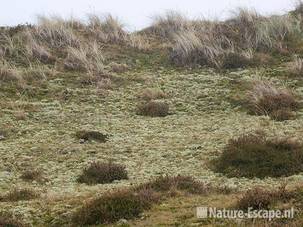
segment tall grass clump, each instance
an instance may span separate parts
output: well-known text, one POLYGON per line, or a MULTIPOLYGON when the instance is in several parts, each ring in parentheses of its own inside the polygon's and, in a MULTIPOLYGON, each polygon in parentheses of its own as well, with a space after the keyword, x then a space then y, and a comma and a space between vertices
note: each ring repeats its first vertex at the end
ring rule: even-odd
POLYGON ((283 54, 288 53, 293 44, 301 35, 301 20, 291 15, 275 16, 266 17, 259 15, 255 10, 241 9, 237 9, 231 18, 225 21, 214 21, 198 20, 190 22, 191 26, 184 26, 187 28, 175 29, 173 25, 171 30, 165 29, 169 34, 164 37, 171 37, 173 44, 171 51, 170 58, 175 65, 191 65, 195 64, 202 65, 206 65, 218 68, 228 68, 248 66, 257 64, 255 56, 258 53, 279 53, 283 54))
POLYGON ((301 143, 293 139, 287 138, 268 138, 265 133, 261 131, 257 131, 257 132, 246 134, 230 140, 219 157, 214 162, 214 167, 215 171, 220 172, 230 177, 243 177, 252 178, 256 177, 260 178, 271 177, 282 177, 297 174, 303 171, 303 147, 301 143))
POLYGON ((8 83, 12 84, 19 85, 23 84, 23 78, 19 70, 18 70, 14 67, 9 65, 6 63, 0 63, 0 82, 4 83, 8 83))
POLYGON ((285 15, 281 16, 272 16, 260 21, 256 27, 256 49, 263 49, 267 51, 273 51, 280 52, 287 51, 289 42, 291 42, 299 36, 301 32, 301 21, 294 17, 290 15, 285 15))
POLYGON ((303 76, 303 59, 297 56, 296 55, 293 61, 289 63, 288 68, 289 72, 294 75, 297 76, 303 76))
POLYGON ((89 30, 91 34, 95 37, 97 41, 104 43, 118 44, 122 44, 126 42, 128 38, 128 34, 124 31, 123 27, 124 27, 122 23, 116 18, 109 14, 102 17, 93 14, 89 14, 88 17, 89 24, 88 25, 89 30))
POLYGON ((291 119, 294 115, 294 111, 298 110, 300 106, 299 102, 293 92, 288 89, 284 88, 278 88, 268 81, 258 81, 253 82, 253 88, 248 92, 247 99, 249 106, 250 111, 255 114, 260 115, 267 115, 276 120, 286 120, 291 119))
POLYGON ((28 30, 25 34, 26 38, 26 42, 25 46, 26 48, 27 54, 31 60, 37 60, 41 62, 46 64, 50 64, 54 63, 56 59, 52 55, 50 52, 49 48, 48 48, 44 45, 41 44, 36 40, 35 39, 30 31, 28 30))
POLYGON ((153 23, 151 27, 147 29, 151 33, 164 38, 171 39, 175 33, 182 32, 186 31, 190 29, 192 25, 190 21, 190 20, 180 13, 176 11, 168 11, 163 15, 159 15, 154 17, 153 23))
POLYGON ((99 46, 95 41, 94 43, 90 44, 81 45, 79 48, 75 48, 71 47, 67 48, 67 56, 64 61, 64 65, 65 69, 75 71, 80 71, 88 73, 92 75, 96 75, 94 74, 100 75, 104 73, 104 58, 102 54, 102 52, 99 46))
POLYGON ((42 16, 38 16, 38 24, 32 31, 34 38, 38 41, 48 46, 53 49, 57 49, 69 47, 79 48, 80 44, 81 43, 79 38, 74 32, 74 31, 71 26, 62 19, 61 19, 57 17, 50 17, 50 18, 42 16))

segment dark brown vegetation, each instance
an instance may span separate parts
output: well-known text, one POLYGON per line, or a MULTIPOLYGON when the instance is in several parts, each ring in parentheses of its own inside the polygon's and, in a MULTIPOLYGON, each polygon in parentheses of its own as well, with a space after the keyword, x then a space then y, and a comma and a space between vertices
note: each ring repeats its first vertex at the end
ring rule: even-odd
POLYGON ((285 188, 285 186, 283 186, 276 190, 267 190, 257 187, 247 191, 238 201, 237 204, 237 208, 244 210, 248 210, 246 209, 251 208, 254 210, 264 210, 272 208, 278 202, 289 202, 291 198, 294 198, 295 194, 294 192, 288 191, 285 188))
POLYGON ((24 180, 25 181, 36 181, 41 182, 39 181, 43 180, 42 172, 39 170, 34 169, 30 169, 25 171, 21 174, 20 178, 24 180))
POLYGON ((84 141, 82 142, 91 141, 98 141, 96 142, 104 143, 108 140, 109 136, 99 132, 95 131, 87 131, 83 130, 85 131, 78 131, 76 134, 77 139, 82 140, 84 141))
POLYGON ((14 188, 16 189, 13 189, 7 193, 5 194, 0 196, 0 202, 13 202, 25 200, 31 200, 39 197, 39 193, 35 192, 33 189, 27 188, 20 189, 14 188))
POLYGON ((128 175, 125 166, 117 164, 112 163, 94 162, 92 163, 91 163, 89 167, 85 168, 82 173, 78 178, 77 181, 80 183, 84 183, 92 185, 93 184, 102 184, 111 183, 116 180, 119 180, 128 179, 128 175))
POLYGON ((293 92, 285 88, 277 88, 271 83, 267 81, 255 81, 251 91, 248 92, 247 99, 249 103, 250 112, 259 115, 269 115, 273 119, 283 121, 281 120, 286 120, 291 119, 295 116, 294 111, 298 110, 300 106, 297 97, 293 93, 293 92))
POLYGON ((138 106, 137 113, 140 115, 154 117, 164 117, 168 115, 169 115, 169 106, 167 103, 160 101, 149 101, 149 102, 141 104, 138 106))
POLYGON ((137 217, 144 211, 150 209, 152 205, 161 201, 169 196, 178 195, 171 192, 176 190, 191 193, 200 194, 204 194, 208 192, 208 189, 206 185, 197 181, 190 177, 185 177, 180 176, 176 177, 161 177, 150 182, 130 189, 109 193, 105 195, 87 202, 73 215, 73 222, 78 225, 101 224, 112 223, 121 219, 129 219, 137 217))
POLYGON ((257 177, 261 178, 268 177, 273 177, 290 176, 294 174, 297 174, 303 171, 303 148, 302 144, 293 139, 283 138, 277 138, 271 139, 267 138, 264 132, 258 132, 253 133, 241 136, 235 139, 231 139, 226 146, 219 158, 214 163, 215 170, 224 174, 230 177, 246 177, 250 178, 257 177))
POLYGON ((24 227, 28 225, 26 225, 19 220, 16 220, 18 219, 11 216, 13 215, 4 214, 0 214, 0 227, 24 227))

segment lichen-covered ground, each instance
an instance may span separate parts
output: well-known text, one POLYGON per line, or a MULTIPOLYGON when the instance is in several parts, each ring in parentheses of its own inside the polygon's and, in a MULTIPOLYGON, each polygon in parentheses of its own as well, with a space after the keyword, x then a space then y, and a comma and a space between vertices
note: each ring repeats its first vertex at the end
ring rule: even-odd
MULTIPOLYGON (((244 97, 246 85, 253 78, 261 76, 274 78, 275 83, 294 88, 298 94, 303 94, 299 79, 284 77, 283 67, 274 69, 254 69, 219 72, 209 69, 185 70, 175 70, 163 67, 141 68, 116 75, 117 80, 111 89, 101 92, 93 86, 84 86, 79 83, 80 74, 57 72, 49 76, 44 86, 38 89, 39 95, 32 97, 22 93, 13 94, 6 91, 1 93, 1 102, 0 129, 7 133, 6 138, 0 141, 0 193, 4 193, 13 188, 24 188, 29 187, 41 192, 41 197, 31 201, 1 202, 0 211, 10 212, 23 220, 36 226, 61 225, 81 203, 85 199, 108 190, 144 182, 160 175, 190 175, 202 181, 222 186, 244 190, 256 185, 275 187, 286 181, 290 184, 297 184, 303 181, 303 175, 277 179, 248 179, 228 178, 211 170, 209 161, 218 156, 229 139, 249 131, 262 128, 270 135, 285 135, 300 138, 302 134, 303 112, 299 110, 297 120, 277 122, 267 117, 249 115, 241 104, 244 97), (76 178, 87 164, 95 160, 110 161, 126 165, 129 175, 129 179, 105 185, 90 186, 76 182, 76 178), (139 102, 138 94, 145 88, 161 88, 167 95, 166 101, 170 106, 171 115, 163 118, 154 118, 136 115, 136 107, 139 102), (105 143, 89 142, 82 144, 75 137, 75 133, 80 130, 93 130, 111 135, 109 141, 105 143), (38 169, 43 172, 44 180, 40 182, 26 182, 20 178, 21 173, 28 169, 38 169), (25 115, 25 119, 18 118, 20 112, 25 115)), ((186 207, 188 217, 180 217, 196 224, 194 213, 190 214, 191 207, 212 200, 202 197, 170 200, 149 211, 149 215, 143 220, 132 221, 131 225, 152 226, 182 224, 182 220, 173 218, 172 212, 186 207), (165 209, 166 204, 170 208, 165 209)))

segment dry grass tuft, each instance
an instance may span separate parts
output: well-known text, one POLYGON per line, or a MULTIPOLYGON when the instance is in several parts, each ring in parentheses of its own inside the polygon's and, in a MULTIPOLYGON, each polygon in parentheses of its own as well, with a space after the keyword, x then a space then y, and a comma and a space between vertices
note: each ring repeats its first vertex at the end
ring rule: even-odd
POLYGON ((85 183, 90 185, 95 184, 104 184, 111 183, 116 180, 128 179, 128 175, 125 166, 117 164, 112 163, 94 162, 88 167, 89 168, 84 169, 82 174, 78 177, 77 181, 80 183, 85 183))
POLYGON ((44 46, 39 44, 34 38, 31 32, 29 30, 26 32, 27 42, 26 46, 27 54, 31 59, 36 59, 41 62, 45 64, 51 64, 55 63, 56 59, 49 51, 47 47, 44 46))
POLYGON ((58 50, 62 48, 70 47, 79 48, 81 42, 77 35, 75 34, 73 30, 63 19, 56 17, 52 17, 48 18, 43 16, 39 16, 38 19, 38 26, 33 29, 35 30, 32 30, 32 34, 35 40, 45 45, 50 47, 52 49, 56 49, 58 50))
POLYGON ((148 40, 148 38, 145 34, 131 33, 128 38, 128 45, 133 48, 142 51, 147 51, 152 49, 151 45, 148 40))
POLYGON ((139 94, 139 98, 140 98, 147 101, 155 100, 159 99, 163 99, 167 97, 167 96, 161 89, 157 88, 152 88, 154 89, 148 88, 146 89, 145 89, 139 94))
POLYGON ((289 48, 289 43, 301 36, 301 21, 297 18, 290 15, 280 16, 263 17, 252 10, 242 9, 238 9, 232 18, 222 22, 201 20, 191 21, 189 26, 179 26, 183 29, 174 29, 173 24, 171 30, 165 29, 170 35, 162 34, 166 37, 172 37, 173 47, 171 51, 170 58, 175 65, 206 65, 218 68, 231 68, 247 66, 251 66, 253 58, 256 53, 269 52, 287 53, 289 48), (249 55, 246 54, 249 49, 249 55))
POLYGON ((89 14, 88 16, 89 24, 88 26, 91 33, 96 39, 96 40, 101 42, 104 43, 121 44, 126 43, 128 38, 128 34, 123 30, 123 24, 116 18, 109 14, 102 17, 93 14, 89 14))
POLYGON ((99 75, 104 73, 104 65, 103 63, 104 59, 101 51, 100 48, 97 43, 92 43, 94 44, 83 46, 79 48, 75 48, 69 47, 67 50, 67 56, 65 60, 64 61, 64 65, 65 69, 75 71, 86 72, 90 74, 99 74, 99 75))
POLYGON ((271 83, 267 81, 255 81, 252 90, 248 92, 247 98, 250 105, 250 111, 258 115, 268 115, 272 118, 277 120, 290 119, 289 117, 293 116, 292 111, 296 111, 299 107, 299 103, 295 95, 291 91, 287 89, 277 88, 271 83))
POLYGON ((143 104, 138 105, 137 114, 145 116, 156 117, 164 117, 168 115, 169 115, 169 106, 167 103, 160 101, 153 101, 153 100, 143 104))
POLYGON ((303 145, 296 140, 287 138, 280 138, 268 139, 263 131, 259 131, 257 132, 240 136, 239 138, 231 139, 226 146, 218 159, 214 161, 214 166, 216 171, 225 174, 230 177, 244 177, 251 178, 256 177, 260 178, 290 176, 299 173, 303 171, 303 145))
POLYGON ((156 16, 154 17, 154 21, 152 25, 149 29, 149 31, 158 36, 166 38, 171 39, 174 34, 178 32, 181 32, 189 30, 191 28, 191 24, 189 20, 183 15, 176 11, 167 11, 165 15, 161 16, 156 16))
POLYGON ((0 81, 3 82, 17 82, 22 80, 22 77, 17 69, 13 68, 14 67, 10 67, 7 65, 1 65, 0 63, 0 81))
POLYGON ((299 57, 296 56, 294 60, 295 61, 290 62, 289 66, 288 64, 288 69, 290 73, 296 76, 303 76, 303 59, 299 57))
POLYGON ((109 65, 110 68, 112 72, 119 73, 123 73, 129 70, 129 66, 126 64, 120 64, 115 62, 111 62, 109 65))

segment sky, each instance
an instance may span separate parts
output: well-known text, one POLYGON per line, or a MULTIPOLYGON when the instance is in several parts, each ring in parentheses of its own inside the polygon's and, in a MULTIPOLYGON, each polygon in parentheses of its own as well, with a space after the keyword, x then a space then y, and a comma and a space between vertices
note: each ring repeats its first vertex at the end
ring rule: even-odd
POLYGON ((200 17, 222 19, 226 18, 230 12, 238 7, 254 8, 259 12, 263 14, 282 14, 294 8, 296 0, 2 0, 0 10, 0 26, 21 24, 26 22, 35 23, 37 15, 58 15, 65 17, 85 18, 88 13, 95 13, 99 14, 106 13, 110 13, 121 19, 129 30, 140 29, 149 25, 153 16, 160 14, 168 10, 176 10, 181 12, 190 17, 200 17))

